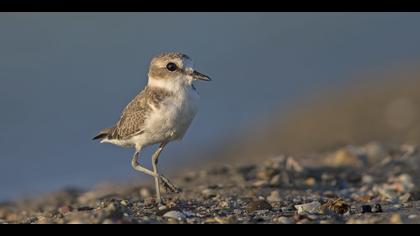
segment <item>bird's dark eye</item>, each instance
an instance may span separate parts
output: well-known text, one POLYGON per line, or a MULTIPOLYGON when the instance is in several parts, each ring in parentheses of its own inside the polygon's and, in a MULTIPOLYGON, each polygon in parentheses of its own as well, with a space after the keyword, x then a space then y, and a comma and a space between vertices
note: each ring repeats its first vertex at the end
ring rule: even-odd
POLYGON ((177 69, 177 65, 174 63, 171 62, 167 64, 166 67, 169 71, 175 71, 177 69))

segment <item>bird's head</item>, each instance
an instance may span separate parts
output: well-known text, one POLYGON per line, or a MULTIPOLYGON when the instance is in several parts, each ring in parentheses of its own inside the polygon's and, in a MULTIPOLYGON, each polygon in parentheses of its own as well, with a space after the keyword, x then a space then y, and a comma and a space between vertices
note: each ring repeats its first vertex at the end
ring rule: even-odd
POLYGON ((154 86, 164 86, 162 87, 181 85, 191 85, 194 80, 199 80, 210 81, 211 79, 207 76, 195 70, 192 59, 188 56, 181 53, 172 52, 170 53, 164 53, 157 56, 153 58, 150 64, 149 73, 149 85, 154 86))

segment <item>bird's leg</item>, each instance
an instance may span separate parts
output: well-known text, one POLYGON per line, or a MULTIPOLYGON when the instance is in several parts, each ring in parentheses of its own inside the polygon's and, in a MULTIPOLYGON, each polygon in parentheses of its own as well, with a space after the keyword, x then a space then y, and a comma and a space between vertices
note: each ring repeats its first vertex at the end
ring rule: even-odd
MULTIPOLYGON (((165 187, 169 189, 174 192, 178 192, 179 191, 172 183, 171 184, 167 178, 158 174, 157 171, 152 171, 140 165, 138 161, 141 149, 137 149, 133 156, 131 163, 132 167, 136 170, 151 176, 155 178, 155 182, 157 177, 158 178, 161 180, 165 187)), ((160 195, 157 200, 160 204, 161 200, 160 195)), ((161 154, 159 153, 163 150, 160 150, 158 154, 161 154)), ((156 152, 155 154, 152 156, 155 156, 156 152)), ((157 165, 157 161, 156 159, 156 163, 157 165)))
POLYGON ((166 189, 176 193, 180 191, 177 187, 172 184, 167 178, 160 174, 159 174, 157 169, 158 159, 164 147, 166 146, 167 142, 162 142, 159 147, 155 152, 152 157, 152 163, 154 172, 156 175, 155 179, 155 183, 158 199, 160 199, 160 184, 159 180, 161 180, 163 184, 166 189))
POLYGON ((139 153, 140 155, 140 150, 136 150, 135 154, 133 156, 131 163, 132 167, 136 170, 142 172, 146 174, 154 177, 158 177, 159 176, 152 171, 142 166, 138 163, 139 153))
POLYGON ((157 171, 158 158, 161 152, 166 144, 165 142, 162 142, 158 148, 152 156, 152 162, 153 170, 156 175, 154 178, 155 182, 156 195, 158 202, 158 203, 162 203, 163 199, 162 201, 160 190, 160 186, 158 170, 157 171))
POLYGON ((132 161, 131 163, 133 168, 136 170, 151 176, 154 177, 158 177, 163 182, 165 186, 175 192, 177 192, 177 188, 165 177, 162 175, 156 174, 152 171, 142 166, 138 163, 139 153, 141 152, 137 151, 136 151, 132 159, 132 161))

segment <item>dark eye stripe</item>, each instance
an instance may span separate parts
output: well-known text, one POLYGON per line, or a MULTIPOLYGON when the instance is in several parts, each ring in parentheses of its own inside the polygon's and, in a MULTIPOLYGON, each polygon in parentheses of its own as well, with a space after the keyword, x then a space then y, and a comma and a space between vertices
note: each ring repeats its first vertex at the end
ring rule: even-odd
POLYGON ((175 71, 177 69, 177 65, 174 63, 171 62, 167 64, 166 67, 169 71, 175 71))

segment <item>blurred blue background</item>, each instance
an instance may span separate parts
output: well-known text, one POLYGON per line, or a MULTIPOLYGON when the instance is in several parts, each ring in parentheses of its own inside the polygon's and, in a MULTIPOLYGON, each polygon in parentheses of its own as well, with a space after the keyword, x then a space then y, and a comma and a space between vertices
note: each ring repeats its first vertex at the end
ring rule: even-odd
MULTIPOLYGON (((100 129, 113 125, 118 119, 123 108, 146 84, 149 61, 154 55, 167 51, 181 51, 194 58, 196 69, 214 78, 213 82, 196 84, 201 96, 201 109, 183 141, 170 144, 162 155, 160 163, 162 173, 173 173, 182 166, 202 161, 200 153, 215 147, 236 133, 249 127, 278 111, 285 111, 303 97, 318 93, 331 86, 350 81, 362 73, 374 72, 420 61, 420 14, 414 13, 0 13, 0 200, 53 190, 65 186, 88 187, 100 182, 109 181, 123 182, 134 178, 140 181, 152 181, 148 177, 131 170, 130 159, 134 151, 90 141, 100 129)), ((149 166, 152 147, 143 152, 143 162, 149 166)))

